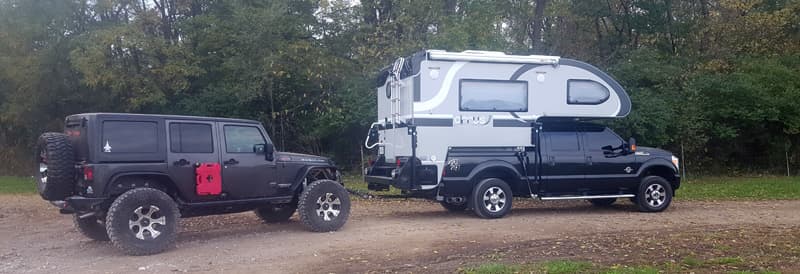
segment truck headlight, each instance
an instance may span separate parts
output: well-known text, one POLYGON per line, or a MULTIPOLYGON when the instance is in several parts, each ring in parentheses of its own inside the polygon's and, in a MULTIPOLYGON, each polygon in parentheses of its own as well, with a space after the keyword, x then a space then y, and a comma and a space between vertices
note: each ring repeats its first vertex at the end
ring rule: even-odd
POLYGON ((676 168, 677 169, 679 169, 679 158, 673 155, 671 158, 672 162, 676 168))

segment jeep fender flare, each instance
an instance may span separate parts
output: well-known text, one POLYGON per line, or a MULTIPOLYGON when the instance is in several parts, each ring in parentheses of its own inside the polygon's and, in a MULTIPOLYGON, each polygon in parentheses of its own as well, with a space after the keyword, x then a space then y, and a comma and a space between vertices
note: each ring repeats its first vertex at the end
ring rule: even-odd
POLYGON ((139 186, 132 186, 123 185, 121 188, 119 185, 120 181, 132 177, 148 177, 156 179, 152 182, 146 182, 146 184, 140 187, 150 187, 154 186, 158 187, 167 188, 161 190, 170 195, 181 195, 177 190, 177 186, 175 186, 171 177, 167 174, 162 172, 151 171, 149 172, 121 172, 113 175, 105 186, 102 194, 108 197, 120 194, 126 191, 139 186))
POLYGON ((328 175, 334 177, 329 179, 336 181, 343 185, 342 180, 338 174, 338 170, 335 166, 329 165, 308 165, 310 166, 305 166, 299 170, 293 181, 295 181, 291 187, 292 191, 296 192, 303 187, 303 183, 306 177, 310 174, 312 170, 317 169, 328 169, 332 174, 328 175))

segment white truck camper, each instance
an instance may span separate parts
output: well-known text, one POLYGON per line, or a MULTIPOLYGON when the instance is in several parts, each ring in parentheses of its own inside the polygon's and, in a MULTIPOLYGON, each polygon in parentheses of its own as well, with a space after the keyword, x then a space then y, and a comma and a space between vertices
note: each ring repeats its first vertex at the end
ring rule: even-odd
POLYGON ((455 167, 458 163, 447 163, 448 151, 454 147, 522 147, 532 145, 532 124, 543 118, 623 118, 631 111, 631 100, 619 83, 597 68, 584 62, 553 56, 527 55, 508 55, 501 52, 481 51, 450 52, 439 50, 426 50, 398 60, 381 72, 376 82, 378 118, 372 125, 364 145, 370 149, 376 149, 382 165, 397 167, 384 174, 379 173, 376 165, 365 170, 371 188, 382 188, 391 185, 407 191, 434 190, 439 184, 446 166, 455 167), (405 166, 409 159, 418 159, 409 163, 414 171, 406 178, 400 178, 400 166, 405 166))

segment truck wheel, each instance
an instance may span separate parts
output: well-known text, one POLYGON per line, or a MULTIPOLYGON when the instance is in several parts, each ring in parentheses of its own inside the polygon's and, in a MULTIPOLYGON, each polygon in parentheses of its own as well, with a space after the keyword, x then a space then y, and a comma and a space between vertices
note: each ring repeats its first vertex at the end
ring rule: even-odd
POLYGON ((440 204, 447 210, 451 212, 462 212, 467 208, 467 204, 466 202, 458 203, 449 203, 445 201, 441 201, 440 204))
POLYGON ((303 224, 310 230, 316 232, 326 232, 338 230, 345 224, 349 216, 350 208, 350 200, 346 190, 340 183, 330 180, 317 180, 307 186, 302 193, 299 199, 298 206, 298 213, 303 224))
POLYGON ((159 253, 172 246, 176 238, 178 221, 180 214, 177 206, 170 196, 163 192, 152 188, 136 188, 128 191, 119 196, 112 204, 108 211, 106 221, 106 229, 112 243, 126 254, 133 255, 147 255, 159 253))
POLYGON ((648 176, 643 179, 638 191, 636 198, 637 199, 636 204, 641 212, 659 212, 665 210, 670 205, 673 194, 673 190, 671 186, 664 178, 657 176, 648 176))
POLYGON ((73 221, 74 225, 79 232, 83 235, 93 240, 98 241, 109 241, 109 237, 106 230, 105 224, 103 219, 93 216, 82 218, 79 217, 78 214, 73 214, 73 221))
POLYGON ((481 181, 474 189, 472 197, 472 205, 476 215, 482 218, 500 218, 506 215, 510 210, 512 206, 513 195, 510 188, 506 182, 497 178, 489 178, 481 181))
POLYGON ((602 199, 589 199, 588 201, 593 205, 599 207, 607 207, 613 204, 617 199, 615 198, 604 198, 602 199))
POLYGON ((49 132, 43 134, 38 138, 37 145, 37 154, 36 156, 38 167, 36 174, 38 192, 43 199, 51 201, 62 200, 73 194, 75 183, 75 158, 71 142, 67 138, 66 134, 49 132))
POLYGON ((290 204, 278 204, 265 206, 254 210, 256 215, 266 223, 276 223, 285 222, 289 220, 291 216, 295 213, 297 206, 295 202, 290 204))

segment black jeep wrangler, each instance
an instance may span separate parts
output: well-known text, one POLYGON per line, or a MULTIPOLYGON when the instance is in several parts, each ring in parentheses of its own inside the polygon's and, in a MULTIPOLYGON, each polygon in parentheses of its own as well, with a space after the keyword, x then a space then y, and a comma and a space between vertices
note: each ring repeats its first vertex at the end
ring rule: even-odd
POLYGON ((144 255, 158 253, 170 247, 175 240, 179 218, 255 210, 256 215, 268 223, 286 221, 297 211, 300 219, 310 230, 320 232, 334 231, 342 227, 349 216, 350 201, 338 171, 330 160, 322 157, 276 151, 262 125, 251 120, 182 116, 102 113, 69 115, 66 119, 64 133, 44 133, 38 139, 38 190, 41 196, 58 207, 63 214, 72 214, 76 228, 90 239, 111 242, 126 253, 133 255, 144 255))

